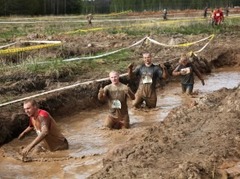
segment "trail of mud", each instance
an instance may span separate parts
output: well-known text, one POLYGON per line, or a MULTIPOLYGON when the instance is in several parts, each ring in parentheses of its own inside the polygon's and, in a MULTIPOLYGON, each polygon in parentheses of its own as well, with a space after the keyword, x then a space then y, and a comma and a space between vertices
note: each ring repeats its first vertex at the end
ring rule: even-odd
MULTIPOLYGON (((24 162, 20 161, 18 152, 22 146, 24 146, 34 138, 35 134, 33 134, 22 141, 14 140, 1 148, 0 165, 0 178, 14 178, 16 175, 20 178, 74 178, 86 178, 103 167, 102 161, 108 151, 130 140, 140 132, 146 130, 149 126, 158 125, 161 120, 162 122, 171 109, 182 104, 190 105, 195 98, 186 99, 185 96, 181 95, 179 84, 171 83, 166 86, 164 90, 159 90, 158 95, 158 101, 157 108, 153 110, 142 110, 142 111, 130 109, 131 129, 125 130, 110 130, 102 128, 103 121, 107 114, 107 109, 103 107, 99 109, 95 109, 80 112, 68 117, 65 117, 59 120, 59 124, 70 142, 70 149, 66 151, 60 151, 53 153, 49 152, 38 156, 32 155, 32 162, 24 162)), ((240 75, 239 71, 225 71, 214 73, 208 76, 207 75, 206 86, 202 86, 197 81, 195 88, 199 92, 198 98, 202 94, 208 93, 224 87, 233 88, 239 83, 240 75)))

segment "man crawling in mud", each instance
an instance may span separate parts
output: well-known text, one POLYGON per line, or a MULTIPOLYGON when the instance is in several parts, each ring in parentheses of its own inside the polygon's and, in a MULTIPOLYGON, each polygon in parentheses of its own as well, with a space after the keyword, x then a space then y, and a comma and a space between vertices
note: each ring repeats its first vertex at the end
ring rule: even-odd
POLYGON ((47 149, 51 151, 61 150, 68 149, 68 142, 67 140, 60 131, 55 121, 51 115, 46 111, 38 108, 38 103, 34 100, 26 100, 23 105, 25 113, 30 117, 29 124, 29 126, 19 135, 18 139, 22 139, 23 138, 25 134, 29 133, 30 131, 34 129, 37 133, 37 137, 26 147, 21 152, 23 156, 27 156, 27 155, 34 147, 34 152, 39 152, 47 150, 47 149))
POLYGON ((130 126, 129 122, 129 118, 127 102, 127 97, 128 97, 133 100, 135 99, 134 93, 131 90, 127 85, 122 84, 119 80, 119 73, 115 71, 109 72, 109 76, 111 83, 103 88, 99 88, 98 99, 101 101, 107 100, 108 102, 109 110, 109 114, 105 121, 105 126, 111 129, 116 129, 129 128, 130 126))

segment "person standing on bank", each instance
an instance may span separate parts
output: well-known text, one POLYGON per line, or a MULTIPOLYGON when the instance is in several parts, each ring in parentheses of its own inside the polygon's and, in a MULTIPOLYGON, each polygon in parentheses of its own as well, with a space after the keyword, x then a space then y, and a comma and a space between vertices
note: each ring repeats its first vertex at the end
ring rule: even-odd
POLYGON ((177 67, 173 70, 172 75, 175 76, 181 76, 181 79, 182 93, 192 94, 194 85, 194 73, 196 74, 201 81, 202 85, 206 85, 205 84, 204 80, 201 74, 198 69, 194 66, 194 64, 189 61, 188 57, 184 54, 185 55, 182 55, 179 61, 179 63, 177 67))
POLYGON ((25 156, 34 148, 35 150, 33 151, 38 152, 48 150, 52 151, 69 149, 68 148, 68 142, 67 140, 60 131, 55 121, 51 115, 46 111, 38 108, 38 103, 34 100, 26 100, 23 105, 25 113, 30 117, 29 124, 29 125, 18 137, 18 139, 22 139, 26 134, 33 130, 35 130, 37 134, 37 137, 28 145, 22 151, 23 156, 25 156))
POLYGON ((88 21, 88 25, 91 26, 92 26, 93 15, 92 14, 88 14, 86 17, 87 21, 88 21))
POLYGON ((206 6, 204 9, 204 15, 203 13, 205 19, 207 16, 208 7, 206 6))
POLYGON ((133 100, 135 99, 134 93, 131 90, 127 85, 122 84, 119 80, 119 73, 115 71, 109 72, 109 76, 111 83, 103 88, 99 88, 98 99, 101 101, 107 100, 108 102, 109 110, 109 114, 105 121, 105 126, 111 129, 116 129, 129 128, 130 126, 127 101, 127 97, 128 97, 133 100))
POLYGON ((154 108, 156 107, 157 99, 156 86, 157 82, 161 82, 162 79, 165 78, 166 74, 164 68, 160 68, 160 66, 158 65, 154 65, 152 62, 152 58, 150 53, 143 53, 143 64, 138 66, 133 70, 133 63, 131 63, 128 67, 128 75, 131 81, 134 77, 137 77, 139 81, 139 85, 137 91, 135 95, 135 101, 133 102, 133 106, 137 108, 141 107, 143 102, 147 103, 146 104, 146 107, 150 108, 154 108))
POLYGON ((164 8, 163 13, 163 20, 167 20, 167 13, 168 13, 166 8, 165 10, 164 8))

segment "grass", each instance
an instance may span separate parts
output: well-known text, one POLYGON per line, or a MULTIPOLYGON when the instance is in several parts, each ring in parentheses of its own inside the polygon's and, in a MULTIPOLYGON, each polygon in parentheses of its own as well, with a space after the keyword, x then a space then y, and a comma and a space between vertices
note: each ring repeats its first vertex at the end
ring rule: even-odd
MULTIPOLYGON (((54 78, 60 78, 64 75, 70 76, 75 75, 80 75, 95 69, 104 72, 109 69, 115 69, 121 72, 125 72, 130 59, 134 56, 132 50, 125 50, 118 53, 107 56, 100 59, 82 61, 68 62, 62 62, 62 59, 38 59, 38 57, 28 59, 28 62, 33 63, 29 65, 25 63, 15 66, 0 64, 0 70, 1 74, 8 73, 13 73, 21 71, 27 73, 31 73, 40 74, 48 76, 54 76, 54 78), (36 64, 37 61, 52 61, 51 63, 45 64, 36 64)), ((233 27, 239 27, 240 23, 240 18, 229 18, 225 20, 224 24, 218 27, 213 27, 205 20, 197 21, 190 21, 186 22, 184 21, 177 23, 173 23, 170 19, 169 22, 163 21, 156 21, 148 23, 145 21, 139 24, 127 22, 125 22, 118 28, 120 24, 119 22, 106 22, 103 26, 109 28, 105 31, 110 34, 114 34, 123 33, 132 36, 143 37, 147 34, 165 34, 169 35, 180 34, 187 35, 210 34, 218 34, 226 32, 231 32, 233 27)), ((86 24, 74 22, 67 25, 63 22, 60 23, 50 22, 49 23, 23 24, 3 24, 1 28, 2 32, 0 35, 1 43, 13 40, 19 37, 26 37, 30 33, 39 33, 47 36, 52 35, 58 36, 61 32, 73 31, 77 29, 84 28, 86 24)), ((75 34, 76 36, 81 35, 81 33, 75 34)), ((95 32, 90 32, 94 35, 95 32)), ((101 52, 102 54, 106 52, 101 52)))

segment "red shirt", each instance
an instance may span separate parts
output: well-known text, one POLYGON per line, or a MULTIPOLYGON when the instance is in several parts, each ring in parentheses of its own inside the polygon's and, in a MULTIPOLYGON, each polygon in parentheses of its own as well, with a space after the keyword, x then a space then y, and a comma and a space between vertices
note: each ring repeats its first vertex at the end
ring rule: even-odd
MULTIPOLYGON (((49 120, 49 113, 47 111, 40 109, 39 108, 37 118, 40 116, 44 117, 44 120, 49 120)), ((30 127, 35 127, 35 128, 37 127, 33 124, 36 124, 33 122, 34 118, 32 117, 30 117, 29 124, 30 127)), ((49 124, 48 129, 50 129, 50 125, 49 124)), ((39 129, 40 131, 40 128, 39 129)))

